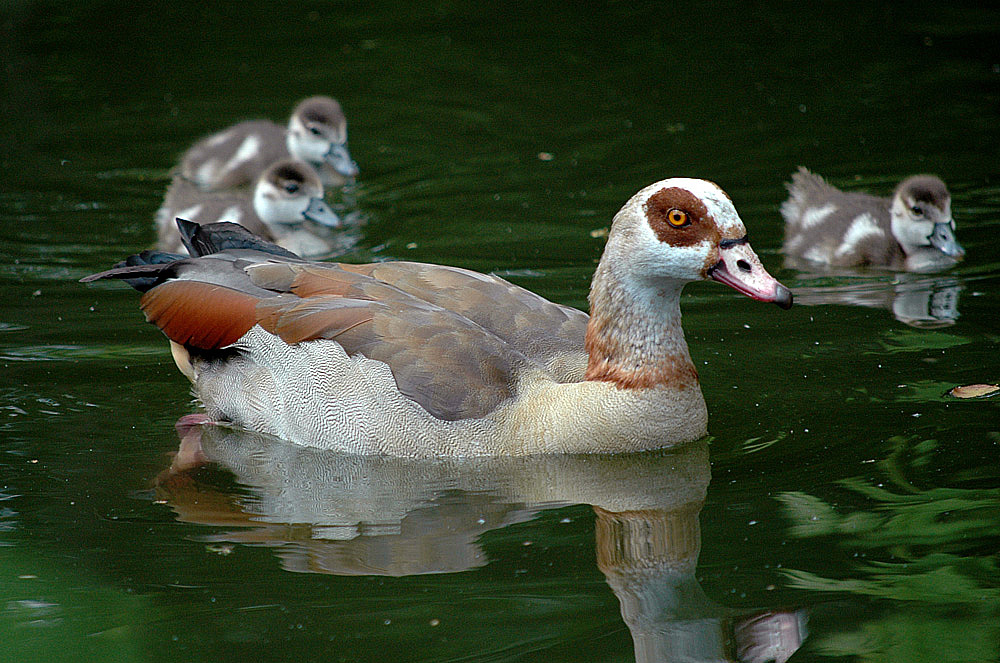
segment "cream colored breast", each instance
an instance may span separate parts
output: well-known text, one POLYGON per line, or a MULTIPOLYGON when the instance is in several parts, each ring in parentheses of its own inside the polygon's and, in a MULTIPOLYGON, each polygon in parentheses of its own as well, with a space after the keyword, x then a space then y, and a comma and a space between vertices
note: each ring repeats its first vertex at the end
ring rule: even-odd
POLYGON ((227 419, 239 427, 260 431, 303 445, 353 453, 380 453, 407 457, 629 452, 679 444, 700 438, 706 433, 707 411, 699 388, 638 390, 621 389, 607 382, 556 383, 539 371, 521 375, 516 397, 481 419, 440 420, 400 393, 388 365, 359 355, 348 357, 334 341, 312 341, 290 346, 256 326, 236 346, 243 354, 224 363, 196 363, 196 391, 201 394, 209 415, 227 419))

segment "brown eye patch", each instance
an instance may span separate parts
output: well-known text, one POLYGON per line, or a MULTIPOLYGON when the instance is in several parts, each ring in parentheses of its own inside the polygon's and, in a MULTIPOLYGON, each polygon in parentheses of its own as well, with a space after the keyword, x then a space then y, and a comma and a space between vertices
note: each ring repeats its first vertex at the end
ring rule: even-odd
POLYGON ((696 244, 706 239, 717 242, 720 236, 714 220, 703 201, 688 190, 678 187, 669 187, 661 190, 651 196, 646 202, 644 208, 647 220, 657 238, 662 242, 677 246, 688 246, 696 244))

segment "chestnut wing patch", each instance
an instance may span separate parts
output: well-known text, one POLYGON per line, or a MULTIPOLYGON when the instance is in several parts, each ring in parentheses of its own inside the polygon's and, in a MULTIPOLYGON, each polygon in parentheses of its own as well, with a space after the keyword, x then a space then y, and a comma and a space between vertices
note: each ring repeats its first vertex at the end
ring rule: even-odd
POLYGON ((148 321, 156 325, 172 340, 178 343, 208 350, 222 348, 232 344, 257 323, 256 305, 258 297, 221 285, 190 280, 172 280, 159 285, 145 293, 141 299, 141 307, 148 321))

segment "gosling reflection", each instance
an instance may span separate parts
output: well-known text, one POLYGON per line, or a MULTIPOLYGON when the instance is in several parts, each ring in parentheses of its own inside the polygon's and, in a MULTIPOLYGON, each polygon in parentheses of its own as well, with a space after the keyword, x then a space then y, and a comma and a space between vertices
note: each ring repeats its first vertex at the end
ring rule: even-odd
MULTIPOLYGON (((938 277, 913 274, 894 274, 889 281, 884 279, 854 278, 850 283, 843 283, 841 278, 836 285, 804 285, 793 288, 797 304, 810 305, 843 304, 885 309, 891 311, 894 317, 905 324, 919 328, 933 328, 949 326, 955 323, 959 316, 958 306, 959 296, 963 288, 960 281, 953 277, 938 277)), ((829 276, 806 278, 806 283, 826 280, 829 276)))
POLYGON ((590 504, 596 514, 597 564, 621 604, 621 613, 631 633, 637 661, 785 661, 805 638, 803 611, 765 611, 742 615, 710 601, 694 576, 701 544, 699 517, 710 479, 707 443, 696 443, 679 450, 627 455, 419 460, 341 455, 293 445, 257 434, 237 432, 214 426, 184 426, 180 451, 158 481, 159 496, 167 500, 181 520, 230 528, 225 532, 204 538, 214 543, 265 544, 274 550, 286 570, 343 575, 404 575, 458 572, 490 562, 478 543, 483 533, 532 518, 540 511, 568 504, 590 504), (232 474, 241 486, 237 487, 222 477, 232 474))

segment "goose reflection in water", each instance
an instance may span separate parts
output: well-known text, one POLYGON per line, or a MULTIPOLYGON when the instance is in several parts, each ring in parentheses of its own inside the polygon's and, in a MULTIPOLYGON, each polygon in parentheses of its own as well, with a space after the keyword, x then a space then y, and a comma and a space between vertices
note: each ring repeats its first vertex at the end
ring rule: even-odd
POLYGON ((705 595, 695 575, 701 544, 699 516, 711 477, 707 442, 701 441, 674 450, 611 456, 555 456, 414 460, 387 457, 347 455, 298 446, 259 434, 235 431, 212 425, 184 425, 177 425, 183 441, 171 467, 158 478, 157 491, 182 521, 237 529, 203 538, 214 543, 266 544, 274 550, 286 570, 341 575, 405 575, 458 572, 483 566, 490 561, 479 545, 483 533, 534 518, 540 511, 570 504, 590 504, 596 515, 597 564, 617 598, 639 662, 666 661, 786 661, 806 637, 804 610, 736 611, 715 603, 705 595), (232 473, 243 488, 236 490, 203 485, 195 470, 210 462, 232 473))
POLYGON ((898 321, 916 328, 936 328, 949 326, 955 323, 959 316, 958 303, 963 286, 958 278, 946 276, 931 276, 912 274, 895 274, 890 277, 857 277, 842 279, 838 277, 832 286, 826 283, 831 277, 827 274, 820 276, 804 274, 799 277, 798 285, 793 287, 797 303, 808 305, 845 304, 890 310, 898 321))

